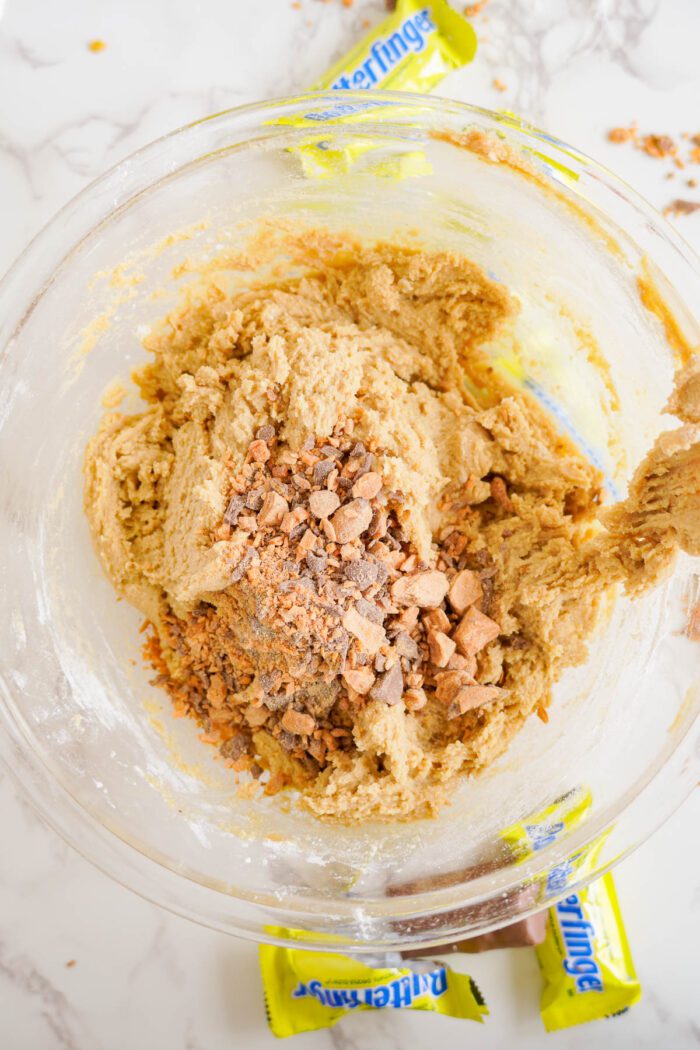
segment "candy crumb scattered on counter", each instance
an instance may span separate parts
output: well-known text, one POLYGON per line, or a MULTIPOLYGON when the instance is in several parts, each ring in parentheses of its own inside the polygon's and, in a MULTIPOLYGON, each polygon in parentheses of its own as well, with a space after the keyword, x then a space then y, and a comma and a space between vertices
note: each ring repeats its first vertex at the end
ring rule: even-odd
MULTIPOLYGON (((670 160, 676 169, 685 169, 687 164, 700 164, 700 133, 692 134, 688 132, 681 133, 680 138, 683 142, 689 142, 691 147, 687 155, 682 156, 677 142, 670 135, 651 133, 641 135, 636 122, 632 122, 627 126, 612 127, 607 134, 608 142, 619 145, 630 142, 638 149, 653 159, 670 160)), ((677 199, 670 202, 663 210, 664 217, 673 217, 691 214, 700 208, 700 203, 677 199)), ((686 184, 689 188, 696 188, 697 180, 691 177, 687 179, 686 184)), ((675 170, 665 171, 665 178, 669 180, 675 178, 675 170)))
POLYGON ((668 204, 663 210, 663 214, 667 217, 672 216, 689 215, 700 209, 700 202, 681 199, 675 199, 668 204))
POLYGON ((489 0, 476 0, 476 2, 466 5, 463 12, 466 17, 471 18, 481 13, 488 4, 489 0))
POLYGON ((700 134, 682 133, 680 137, 683 142, 690 142, 691 147, 686 157, 681 156, 678 143, 672 136, 666 134, 650 133, 640 134, 636 121, 631 123, 627 126, 619 126, 611 128, 607 134, 608 141, 614 144, 622 144, 630 142, 638 149, 654 159, 672 159, 676 166, 683 168, 686 163, 700 163, 700 134))

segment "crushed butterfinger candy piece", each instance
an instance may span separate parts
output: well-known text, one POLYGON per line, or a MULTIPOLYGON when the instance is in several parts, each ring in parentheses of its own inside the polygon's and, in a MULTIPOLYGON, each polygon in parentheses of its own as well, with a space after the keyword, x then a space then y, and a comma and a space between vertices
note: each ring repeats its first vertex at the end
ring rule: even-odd
POLYGON ((466 612, 453 632, 452 637, 460 653, 467 656, 477 653, 492 641, 496 639, 500 633, 500 626, 489 617, 472 606, 466 612))
POLYGON ((315 727, 315 720, 309 715, 289 707, 282 716, 281 723, 282 727, 289 732, 296 735, 308 735, 312 733, 315 727))
POLYGON ((478 574, 471 570, 466 569, 458 572, 451 581, 448 594, 450 604, 454 611, 460 615, 464 614, 469 606, 479 602, 483 594, 482 584, 478 574))
POLYGON ((393 599, 400 604, 406 606, 419 606, 423 608, 435 608, 442 602, 449 588, 449 582, 445 574, 437 570, 428 570, 407 575, 400 578, 392 585, 391 592, 393 599))

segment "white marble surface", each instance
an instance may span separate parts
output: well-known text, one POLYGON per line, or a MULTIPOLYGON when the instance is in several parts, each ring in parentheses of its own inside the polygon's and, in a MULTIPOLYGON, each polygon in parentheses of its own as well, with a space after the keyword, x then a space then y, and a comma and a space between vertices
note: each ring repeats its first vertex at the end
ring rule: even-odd
MULTIPOLYGON (((356 0, 349 10, 339 1, 302 0, 300 11, 287 0, 118 0, 5 0, 0 4, 0 274, 58 206, 109 166, 162 132, 225 107, 303 89, 383 14, 383 0, 356 0), (95 37, 108 45, 96 55, 85 46, 95 37)), ((3 1050, 221 1050, 275 1045, 265 1023, 255 947, 167 915, 111 882, 73 852, 38 820, 4 775, 0 780, 0 1045, 3 1050)), ((444 81, 442 95, 513 110, 571 141, 620 173, 659 207, 675 196, 700 199, 700 193, 683 187, 689 172, 665 182, 664 166, 631 149, 607 144, 605 130, 636 117, 643 129, 662 133, 700 132, 700 3, 695 0, 493 0, 475 22, 482 44, 476 63, 444 81), (508 86, 501 94, 492 85, 496 76, 508 86)), ((533 952, 523 950, 473 958, 463 963, 483 986, 492 1014, 485 1028, 426 1015, 358 1015, 331 1032, 299 1037, 298 1046, 418 1050, 431 1045, 534 1048, 554 1041, 563 1048, 687 1048, 700 1041, 700 1010, 694 942, 700 931, 696 860, 700 806, 696 795, 618 871, 619 892, 644 993, 643 1002, 624 1017, 545 1037, 537 1010, 540 983, 533 952)), ((700 250, 700 212, 677 222, 700 250)))

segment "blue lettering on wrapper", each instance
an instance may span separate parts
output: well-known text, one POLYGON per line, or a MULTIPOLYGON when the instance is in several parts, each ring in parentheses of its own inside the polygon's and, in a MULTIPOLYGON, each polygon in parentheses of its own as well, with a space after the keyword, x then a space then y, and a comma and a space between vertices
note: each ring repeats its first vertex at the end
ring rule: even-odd
POLYGON ((391 1005, 395 1008, 410 1007, 414 999, 411 978, 408 974, 398 980, 393 982, 391 986, 391 1005))
POLYGON ((571 879, 575 869, 571 860, 567 860, 556 866, 551 870, 547 877, 546 884, 546 892, 550 895, 565 889, 571 879))
POLYGON ((409 47, 405 38, 405 30, 409 27, 406 25, 402 30, 394 33, 387 39, 387 51, 391 53, 394 58, 394 62, 398 62, 404 55, 408 53, 409 47))
POLYGON ((372 64, 373 60, 371 55, 365 62, 362 68, 363 68, 367 75, 370 80, 371 85, 376 84, 378 79, 374 71, 372 64))
POLYGON ((594 940, 596 931, 592 923, 584 918, 584 911, 579 895, 574 894, 559 902, 555 908, 565 949, 565 957, 562 965, 565 972, 574 979, 577 992, 603 992, 603 982, 601 970, 595 956, 594 940))
MULTIPOLYGON (((347 116, 365 112, 373 108, 383 108, 397 104, 384 101, 373 101, 369 98, 365 101, 361 102, 345 103, 339 102, 335 105, 323 111, 309 112, 304 115, 304 120, 322 122, 339 119, 347 116)), ((345 75, 341 80, 348 81, 341 86, 348 89, 352 86, 345 75)))
POLYGON ((560 915, 573 916, 580 920, 583 920, 583 910, 578 895, 572 895, 557 905, 557 909, 560 915))
POLYGON ((433 996, 437 998, 444 994, 447 990, 447 971, 444 966, 439 969, 432 971, 426 976, 430 979, 431 985, 430 991, 433 996))
POLYGON ((580 991, 602 991, 603 988, 601 979, 594 976, 581 976, 577 983, 580 991))
POLYGON ((388 38, 379 38, 372 43, 370 57, 366 59, 355 69, 339 77, 331 86, 333 90, 343 90, 351 86, 361 88, 366 86, 362 81, 366 79, 370 81, 369 86, 377 83, 397 66, 410 51, 417 54, 423 51, 427 44, 427 37, 436 31, 436 26, 431 17, 429 9, 425 8, 414 15, 408 16, 388 38))
POLYGON ((409 44, 416 54, 424 49, 425 44, 421 30, 415 21, 409 22, 404 26, 404 38, 409 44))
POLYGON ((544 848, 556 840, 559 835, 564 830, 565 826, 564 821, 558 821, 550 824, 525 824, 525 830, 529 837, 531 846, 533 850, 537 851, 544 848))
POLYGON ((329 1005, 341 1007, 346 1005, 346 995, 344 990, 339 990, 329 989, 327 992, 328 1001, 329 1005))
POLYGON ((388 1005, 390 999, 391 989, 391 985, 381 985, 374 988, 373 1001, 373 1005, 377 1008, 382 1008, 388 1005))
POLYGON ((339 989, 335 987, 326 987, 319 979, 300 983, 291 991, 291 997, 296 999, 307 997, 315 998, 321 1005, 333 1008, 341 1007, 351 1010, 363 1005, 380 1009, 387 1007, 398 1009, 410 1008, 415 1000, 427 996, 437 999, 446 993, 448 986, 447 969, 442 966, 427 973, 402 974, 384 983, 368 987, 339 989))

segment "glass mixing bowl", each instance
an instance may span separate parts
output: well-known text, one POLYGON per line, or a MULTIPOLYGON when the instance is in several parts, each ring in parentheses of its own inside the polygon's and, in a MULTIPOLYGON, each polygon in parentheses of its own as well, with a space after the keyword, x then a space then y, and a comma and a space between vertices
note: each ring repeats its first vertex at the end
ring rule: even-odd
POLYGON ((697 781, 700 648, 686 632, 689 606, 698 600, 698 563, 683 557, 663 586, 633 604, 621 597, 590 647, 588 664, 568 672, 558 686, 548 725, 532 718, 506 754, 484 776, 464 783, 451 805, 434 821, 349 828, 328 826, 275 798, 244 799, 190 722, 172 720, 166 695, 151 686, 139 658, 139 614, 115 597, 92 551, 82 507, 81 461, 86 440, 98 424, 104 388, 143 359, 138 330, 167 311, 189 269, 183 261, 236 247, 263 218, 278 217, 461 250, 510 287, 520 300, 519 348, 490 347, 495 366, 528 387, 605 471, 609 493, 623 492, 631 471, 658 431, 674 424, 661 414, 682 348, 700 342, 700 273, 696 258, 676 233, 623 183, 580 153, 513 119, 443 100, 410 95, 330 93, 243 107, 176 131, 126 160, 75 198, 28 247, 0 288, 0 440, 2 479, 0 748, 3 759, 45 820, 102 870, 155 902, 211 926, 255 939, 284 941, 287 927, 307 931, 309 947, 348 946, 360 951, 433 945, 498 926, 533 911, 601 873, 641 842, 673 811, 697 781), (505 828, 539 824, 524 851, 505 828), (543 826, 535 817, 564 795, 567 799, 543 826))

